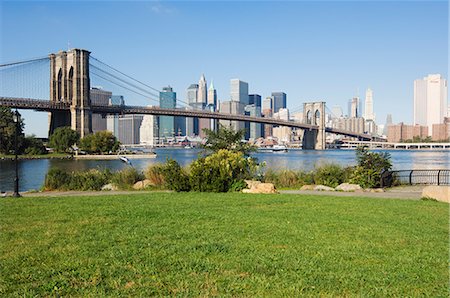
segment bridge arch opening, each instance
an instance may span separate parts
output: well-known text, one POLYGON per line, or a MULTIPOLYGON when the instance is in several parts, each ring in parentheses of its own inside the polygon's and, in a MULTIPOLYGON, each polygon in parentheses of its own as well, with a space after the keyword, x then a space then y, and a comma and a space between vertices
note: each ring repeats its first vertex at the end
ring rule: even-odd
POLYGON ((67 90, 68 96, 68 101, 70 104, 75 104, 73 103, 72 103, 73 97, 73 68, 71 65, 68 75, 68 92, 67 90))
POLYGON ((60 68, 58 72, 57 79, 57 100, 60 101, 61 101, 62 97, 62 69, 60 68))
POLYGON ((314 124, 316 125, 320 125, 320 111, 318 110, 316 110, 314 114, 314 124))
POLYGON ((308 110, 307 113, 307 118, 306 116, 307 120, 307 124, 312 124, 312 114, 310 110, 308 110))

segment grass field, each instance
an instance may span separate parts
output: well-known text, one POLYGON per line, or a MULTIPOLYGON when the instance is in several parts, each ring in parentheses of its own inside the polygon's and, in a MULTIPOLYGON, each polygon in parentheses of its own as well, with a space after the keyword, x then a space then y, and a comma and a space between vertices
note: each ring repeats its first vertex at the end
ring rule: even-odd
POLYGON ((408 296, 449 297, 449 205, 439 202, 315 196, 176 193, 153 193, 113 196, 0 199, 0 296, 149 296, 153 295, 210 296, 361 296, 365 297, 408 296))

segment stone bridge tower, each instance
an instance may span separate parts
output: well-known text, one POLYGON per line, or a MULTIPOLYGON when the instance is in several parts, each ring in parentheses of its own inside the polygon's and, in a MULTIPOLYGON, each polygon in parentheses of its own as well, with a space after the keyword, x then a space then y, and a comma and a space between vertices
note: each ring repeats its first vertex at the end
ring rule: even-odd
POLYGON ((325 150, 325 102, 312 102, 310 103, 303 103, 303 119, 304 123, 309 124, 316 125, 319 127, 318 130, 304 130, 303 141, 302 143, 303 149, 308 149, 325 150))
POLYGON ((92 119, 90 95, 89 58, 90 52, 82 49, 73 49, 69 51, 61 51, 56 54, 50 54, 50 101, 55 102, 62 102, 70 105, 70 111, 51 111, 49 119, 49 137, 56 128, 63 126, 69 126, 83 137, 92 132, 92 119))

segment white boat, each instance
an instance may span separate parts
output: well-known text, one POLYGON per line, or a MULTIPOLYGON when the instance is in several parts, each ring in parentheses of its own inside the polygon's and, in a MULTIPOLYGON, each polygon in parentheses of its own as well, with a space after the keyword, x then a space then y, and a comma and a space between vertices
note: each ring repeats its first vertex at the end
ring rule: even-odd
POLYGON ((275 145, 272 147, 272 151, 275 152, 287 152, 288 150, 286 146, 284 145, 275 145))
POLYGON ((131 165, 131 163, 129 159, 127 157, 123 156, 119 156, 119 159, 124 162, 130 165, 131 165))

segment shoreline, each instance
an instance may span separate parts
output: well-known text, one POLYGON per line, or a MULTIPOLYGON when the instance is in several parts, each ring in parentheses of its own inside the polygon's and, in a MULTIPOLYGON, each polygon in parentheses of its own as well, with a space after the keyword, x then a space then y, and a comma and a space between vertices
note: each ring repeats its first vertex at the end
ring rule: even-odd
POLYGON ((158 154, 152 153, 154 154, 130 154, 110 155, 75 155, 74 154, 73 159, 78 160, 115 160, 120 158, 118 157, 125 157, 129 159, 145 159, 156 158, 158 154))

